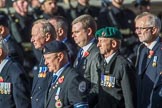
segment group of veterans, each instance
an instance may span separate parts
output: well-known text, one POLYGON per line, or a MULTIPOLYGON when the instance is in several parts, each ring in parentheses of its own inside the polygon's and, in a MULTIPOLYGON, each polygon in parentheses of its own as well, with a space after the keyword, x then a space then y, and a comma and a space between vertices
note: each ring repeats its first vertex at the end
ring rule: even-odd
MULTIPOLYGON (((120 7, 124 0, 111 0, 112 6, 108 7, 104 6, 99 15, 98 18, 92 14, 96 8, 92 8, 79 4, 79 9, 67 10, 75 14, 69 18, 63 13, 63 9, 57 6, 57 0, 40 0, 40 4, 43 12, 43 14, 29 14, 36 19, 34 20, 27 19, 28 13, 25 8, 19 8, 22 6, 27 6, 27 0, 17 0, 12 4, 15 8, 17 15, 21 16, 21 20, 17 18, 13 20, 17 22, 11 24, 11 16, 16 18, 16 15, 10 16, 0 11, 0 108, 81 108, 162 108, 162 39, 160 35, 161 27, 161 21, 156 15, 150 12, 142 12, 135 16, 130 10, 120 7), (32 45, 32 51, 27 53, 20 42, 30 42, 32 45), (30 73, 27 67, 32 64, 34 64, 33 68, 30 73), (70 21, 71 26, 68 25, 70 21), (130 16, 127 15, 128 12, 130 16), (13 27, 18 27, 17 29, 13 27), (28 57, 32 55, 33 57, 28 57)), ((83 0, 78 0, 79 3, 83 0)))

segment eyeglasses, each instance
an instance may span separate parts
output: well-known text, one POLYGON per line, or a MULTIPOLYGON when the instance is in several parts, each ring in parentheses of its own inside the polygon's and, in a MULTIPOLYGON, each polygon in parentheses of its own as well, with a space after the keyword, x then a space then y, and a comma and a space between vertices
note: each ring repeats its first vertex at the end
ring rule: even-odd
POLYGON ((154 28, 152 27, 137 27, 134 29, 139 30, 146 30, 154 28))

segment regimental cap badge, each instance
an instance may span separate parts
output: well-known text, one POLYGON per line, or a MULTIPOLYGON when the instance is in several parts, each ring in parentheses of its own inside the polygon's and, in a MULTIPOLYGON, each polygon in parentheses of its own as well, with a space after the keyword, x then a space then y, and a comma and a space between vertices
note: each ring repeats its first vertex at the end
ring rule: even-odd
POLYGON ((102 35, 102 37, 106 37, 106 34, 103 30, 102 35))
POLYGON ((102 37, 107 38, 111 38, 120 39, 118 40, 122 39, 122 35, 118 28, 114 27, 104 27, 106 28, 102 28, 96 31, 95 36, 97 38, 102 37))

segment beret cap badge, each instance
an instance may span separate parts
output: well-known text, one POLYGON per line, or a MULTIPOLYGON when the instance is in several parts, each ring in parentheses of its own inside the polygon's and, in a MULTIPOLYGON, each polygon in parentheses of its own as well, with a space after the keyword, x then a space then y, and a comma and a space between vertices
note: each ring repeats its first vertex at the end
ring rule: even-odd
POLYGON ((96 38, 100 37, 109 38, 122 39, 122 35, 118 28, 114 27, 105 27, 103 28, 102 28, 96 31, 95 36, 96 38))

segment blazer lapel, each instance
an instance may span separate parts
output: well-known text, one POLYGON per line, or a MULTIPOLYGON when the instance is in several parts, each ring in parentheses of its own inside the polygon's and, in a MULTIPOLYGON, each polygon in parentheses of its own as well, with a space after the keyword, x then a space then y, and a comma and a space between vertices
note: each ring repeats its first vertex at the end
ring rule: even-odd
POLYGON ((7 80, 9 77, 8 73, 9 75, 8 70, 12 62, 9 60, 7 64, 6 62, 6 64, 3 68, 0 74, 3 78, 5 82, 6 80, 7 82, 7 80))
MULTIPOLYGON (((142 72, 147 69, 148 65, 150 64, 153 59, 154 55, 150 58, 147 58, 147 62, 146 66, 142 72)), ((156 51, 160 44, 159 45, 159 41, 152 50, 155 51, 156 51)))
MULTIPOLYGON (((45 107, 47 107, 50 101, 50 99, 52 98, 53 95, 55 95, 56 92, 58 87, 61 87, 63 83, 58 83, 59 78, 61 78, 63 75, 66 76, 66 74, 68 74, 68 72, 70 68, 68 68, 68 66, 63 71, 60 76, 58 77, 57 81, 54 83, 54 85, 51 87, 51 83, 48 86, 49 89, 48 90, 51 89, 50 93, 48 94, 48 91, 46 92, 46 95, 45 98, 47 101, 45 102, 45 107), (55 88, 53 88, 55 86, 55 88), (48 96, 49 95, 49 96, 48 96)), ((52 81, 52 78, 51 78, 51 81, 52 81)))
MULTIPOLYGON (((51 89, 52 76, 51 78, 50 76, 50 78, 47 88, 48 86, 48 88, 45 94, 45 107, 48 105, 49 101, 49 95, 48 97, 49 93, 49 89, 51 89)), ((51 92, 52 92, 52 91, 51 90, 51 92)))

